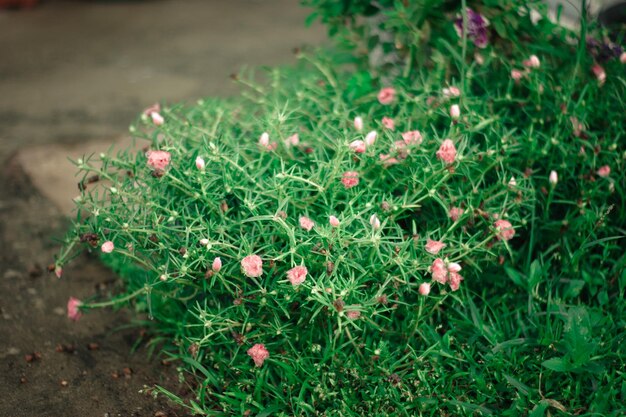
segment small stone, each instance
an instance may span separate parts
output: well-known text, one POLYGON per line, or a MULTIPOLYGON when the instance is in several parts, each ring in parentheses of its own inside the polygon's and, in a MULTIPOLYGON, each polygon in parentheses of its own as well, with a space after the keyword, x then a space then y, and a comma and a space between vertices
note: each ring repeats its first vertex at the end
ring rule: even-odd
POLYGON ((57 307, 53 309, 53 313, 60 316, 64 316, 66 313, 64 309, 60 307, 57 307))
POLYGON ((27 383, 28 382, 26 378, 27 377, 21 377, 20 379, 20 383, 23 384, 27 383))
POLYGON ((21 274, 17 271, 12 269, 8 269, 3 275, 4 279, 17 279, 21 278, 21 274))
POLYGON ((98 343, 92 342, 87 345, 87 349, 91 351, 98 350, 99 348, 99 347, 98 343))
POLYGON ((60 384, 63 387, 67 387, 69 385, 68 381, 64 380, 62 380, 61 379, 60 384))

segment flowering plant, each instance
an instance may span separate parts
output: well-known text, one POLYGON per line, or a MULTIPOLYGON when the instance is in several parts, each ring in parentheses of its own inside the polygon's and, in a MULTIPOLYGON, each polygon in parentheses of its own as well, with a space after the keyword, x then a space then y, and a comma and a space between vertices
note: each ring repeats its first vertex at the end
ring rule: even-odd
MULTIPOLYGON (((161 108, 157 122, 146 116, 135 133, 151 142, 145 150, 78 161, 87 184, 77 202, 81 215, 57 264, 60 268, 79 242, 140 267, 143 271, 128 278, 126 294, 102 303, 72 301, 72 317, 78 319, 77 311, 129 300, 144 308, 158 321, 178 323, 175 342, 205 369, 211 397, 227 412, 236 408, 233 392, 243 392, 252 409, 273 405, 299 411, 338 407, 337 387, 326 377, 344 367, 363 370, 345 382, 360 399, 357 387, 364 378, 384 379, 407 371, 418 354, 421 337, 417 328, 436 312, 437 306, 452 302, 465 280, 474 280, 482 265, 494 262, 521 221, 517 213, 526 192, 522 178, 514 187, 509 184, 510 175, 500 168, 500 150, 477 139, 482 132, 441 111, 432 112, 423 89, 400 86, 370 93, 370 100, 359 105, 338 99, 344 80, 316 61, 319 70, 270 92, 247 80, 254 87, 248 101, 231 102, 203 101, 193 108, 161 108), (284 403, 284 389, 303 398, 298 403, 284 403), (96 175, 101 182, 87 181, 96 175)), ((365 401, 364 409, 376 409, 365 401)))

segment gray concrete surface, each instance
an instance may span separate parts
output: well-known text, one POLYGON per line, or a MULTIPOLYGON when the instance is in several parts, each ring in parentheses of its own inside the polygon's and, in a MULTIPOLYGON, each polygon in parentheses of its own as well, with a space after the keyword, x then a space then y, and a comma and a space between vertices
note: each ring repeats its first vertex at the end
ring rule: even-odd
POLYGON ((292 50, 304 44, 319 45, 326 39, 322 26, 304 27, 304 20, 309 11, 301 7, 297 0, 206 0, 76 1, 48 1, 29 11, 0 11, 0 162, 20 149, 18 159, 36 187, 67 214, 72 207, 70 199, 76 194, 75 170, 66 157, 77 158, 90 151, 102 151, 126 132, 129 124, 143 108, 157 101, 169 103, 194 100, 208 96, 224 96, 236 93, 238 89, 228 76, 246 66, 273 65, 294 62, 292 50))

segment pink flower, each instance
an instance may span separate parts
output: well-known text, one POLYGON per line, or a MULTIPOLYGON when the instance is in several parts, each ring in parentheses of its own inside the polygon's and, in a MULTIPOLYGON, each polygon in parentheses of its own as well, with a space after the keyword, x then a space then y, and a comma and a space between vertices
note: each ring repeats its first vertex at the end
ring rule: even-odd
POLYGON ((406 145, 416 144, 417 145, 421 144, 423 140, 423 138, 420 131, 416 130, 412 130, 414 131, 409 131, 402 133, 402 137, 406 145))
POLYGON ((263 147, 267 148, 269 146, 270 138, 269 140, 269 135, 267 132, 263 132, 259 139, 258 144, 263 147))
POLYGON ((449 98, 452 97, 459 97, 461 93, 459 89, 458 88, 454 86, 450 86, 449 88, 443 88, 442 92, 444 96, 449 98))
POLYGON ((503 240, 507 241, 514 237, 515 231, 509 221, 500 219, 494 223, 494 227, 496 228, 497 232, 496 236, 498 240, 503 240))
POLYGON ((148 159, 147 164, 153 168, 163 170, 169 165, 171 158, 171 154, 166 151, 149 151, 145 154, 148 159))
POLYGON ((163 125, 164 121, 164 118, 157 112, 153 112, 149 114, 151 115, 150 116, 154 125, 159 126, 163 125))
POLYGON ((535 55, 531 55, 529 58, 529 59, 523 61, 523 65, 528 68, 539 68, 540 66, 540 62, 539 58, 535 55))
POLYGON ((395 123, 393 119, 388 117, 383 117, 382 119, 382 123, 384 127, 388 129, 393 130, 395 129, 395 123))
POLYGON ((350 309, 351 307, 353 308, 358 307, 358 305, 354 305, 346 308, 346 310, 345 315, 350 319, 357 319, 361 316, 361 312, 358 310, 354 309, 350 309))
POLYGON ((549 175, 549 181, 550 185, 554 187, 558 182, 558 175, 556 171, 552 170, 549 175))
POLYGON ((428 283, 421 283, 418 289, 419 294, 423 296, 428 296, 431 290, 431 285, 428 283))
POLYGON ((375 143, 377 136, 377 132, 375 131, 371 131, 366 135, 365 140, 365 142, 367 146, 371 146, 375 143))
POLYGON ((611 169, 608 165, 604 165, 598 169, 597 174, 601 177, 605 178, 609 176, 611 171, 611 169))
POLYGON ((390 104, 394 101, 396 93, 395 89, 391 87, 385 87, 387 88, 382 88, 379 92, 377 97, 379 102, 384 105, 386 105, 390 104))
POLYGON ((249 255, 244 258, 241 262, 241 266, 243 271, 246 276, 251 277, 257 277, 261 276, 263 272, 262 267, 262 259, 257 255, 249 255))
POLYGON ((62 267, 60 266, 56 266, 54 270, 56 277, 60 279, 62 277, 63 271, 62 267))
POLYGON ((357 186, 359 183, 359 176, 358 172, 354 171, 348 171, 343 174, 341 181, 345 188, 348 189, 357 186))
POLYGON ((379 229, 381 225, 381 223, 379 219, 376 214, 373 214, 370 218, 370 225, 371 225, 373 229, 379 229))
POLYGON ((264 344, 256 344, 249 349, 248 348, 247 354, 252 358, 254 362, 256 367, 261 367, 266 359, 270 357, 269 352, 265 347, 264 344))
POLYGON ((594 75, 597 79, 600 86, 601 86, 605 83, 606 79, 606 75, 605 71, 602 66, 598 64, 594 64, 592 67, 592 71, 594 75))
POLYGON ((297 266, 287 271, 287 277, 291 284, 295 286, 302 284, 305 280, 308 272, 307 268, 304 266, 297 266))
POLYGON ((111 253, 114 249, 114 243, 111 241, 105 241, 101 246, 101 251, 104 253, 111 253))
POLYGON ((339 220, 336 216, 332 215, 329 218, 329 222, 332 227, 337 227, 340 225, 340 221, 339 220))
POLYGON ((436 241, 429 239, 427 239, 427 243, 425 245, 425 250, 429 253, 436 255, 437 254, 447 245, 440 241, 436 241))
POLYGON ((460 108, 458 104, 453 104, 450 108, 449 112, 451 118, 456 120, 457 119, 460 117, 460 108))
POLYGON ((296 133, 287 138, 285 141, 285 145, 288 146, 297 146, 300 142, 299 135, 296 133))
POLYGON ((204 170, 206 165, 204 159, 198 156, 195 161, 196 168, 201 171, 204 170))
POLYGON ((354 126, 357 131, 362 131, 363 127, 363 119, 359 116, 358 116, 354 118, 354 126))
POLYGON ((460 283, 463 279, 463 277, 459 274, 455 272, 450 272, 449 277, 449 284, 452 291, 456 291, 460 288, 460 283))
POLYGON ((456 222, 464 212, 464 210, 460 208, 456 207, 451 207, 449 210, 449 216, 452 220, 456 222))
POLYGON ((447 268, 450 273, 457 273, 461 271, 462 269, 462 268, 459 263, 453 262, 448 262, 447 264, 447 268))
POLYGON ((400 163, 398 159, 388 154, 384 154, 380 153, 379 157, 384 166, 387 167, 400 163))
POLYGON ((444 262, 441 258, 436 258, 432 265, 430 269, 432 274, 432 278, 437 282, 444 285, 447 281, 448 271, 446 266, 444 262))
POLYGON ((216 273, 220 271, 222 267, 222 262, 220 257, 216 257, 213 262, 212 265, 212 271, 216 273))
POLYGON ((349 147, 356 153, 364 153, 366 150, 366 145, 364 141, 360 140, 355 140, 349 144, 349 147))
POLYGON ((448 164, 452 164, 454 162, 456 155, 456 149, 454 143, 449 139, 445 139, 436 153, 437 158, 443 161, 448 164))
POLYGON ((311 231, 315 224, 311 219, 305 216, 301 216, 299 219, 299 223, 301 227, 307 231, 311 231))
POLYGON ((522 71, 515 69, 514 68, 511 72, 511 78, 515 81, 517 82, 523 78, 524 74, 522 71))
POLYGON ((626 52, 622 52, 622 54, 620 56, 620 61, 622 64, 626 64, 626 52))
POLYGON ((145 116, 149 116, 153 113, 160 113, 161 109, 160 104, 158 103, 156 103, 152 105, 145 109, 144 109, 143 113, 145 116))
POLYGON ((81 318, 82 314, 79 309, 79 307, 83 304, 82 301, 76 298, 72 297, 70 297, 67 304, 67 316, 70 320, 77 321, 81 318))

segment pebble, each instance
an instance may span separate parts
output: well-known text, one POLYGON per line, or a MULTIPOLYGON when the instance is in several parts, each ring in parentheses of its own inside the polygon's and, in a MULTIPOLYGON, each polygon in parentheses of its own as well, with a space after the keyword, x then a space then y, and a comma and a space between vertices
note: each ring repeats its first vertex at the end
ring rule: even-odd
POLYGON ((4 279, 17 279, 21 278, 21 276, 20 272, 12 269, 8 269, 3 275, 4 279))

